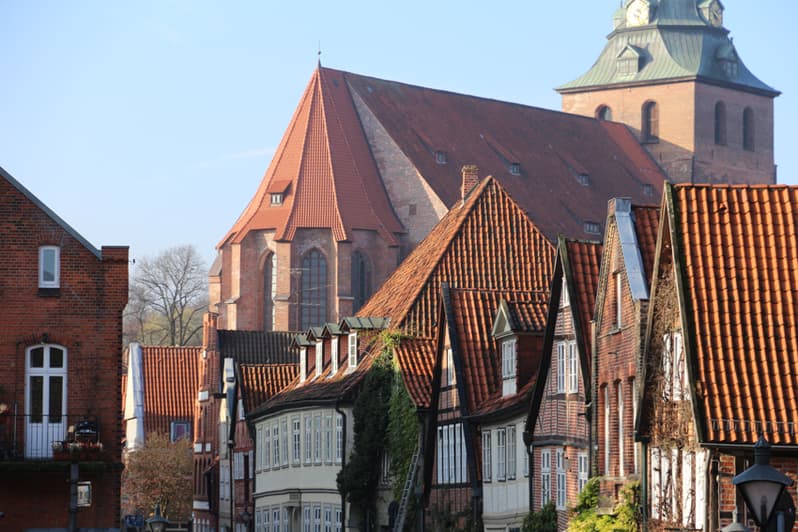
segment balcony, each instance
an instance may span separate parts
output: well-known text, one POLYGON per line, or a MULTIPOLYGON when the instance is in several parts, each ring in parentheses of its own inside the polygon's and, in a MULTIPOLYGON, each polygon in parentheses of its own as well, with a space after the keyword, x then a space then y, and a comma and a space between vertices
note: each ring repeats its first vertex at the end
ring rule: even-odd
POLYGON ((108 455, 103 450, 96 416, 76 415, 53 416, 49 415, 31 415, 15 414, 8 410, 0 414, 0 462, 47 461, 108 461, 108 455))

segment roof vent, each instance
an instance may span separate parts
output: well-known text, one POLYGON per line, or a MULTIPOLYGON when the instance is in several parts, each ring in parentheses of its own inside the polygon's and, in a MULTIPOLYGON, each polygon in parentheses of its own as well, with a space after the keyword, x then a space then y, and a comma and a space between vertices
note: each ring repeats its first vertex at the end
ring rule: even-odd
POLYGON ((599 223, 595 222, 584 222, 583 228, 585 233, 597 235, 601 233, 601 227, 599 223))
POLYGON ((471 191, 479 182, 479 170, 477 165, 467 165, 462 167, 462 176, 461 197, 463 201, 471 191))
POLYGON ((643 191, 644 195, 649 196, 654 196, 654 188, 651 184, 645 183, 647 184, 643 184, 643 191))
POLYGON ((590 184, 590 179, 588 174, 584 173, 580 173, 577 175, 577 179, 580 185, 585 186, 589 186, 590 184))
POLYGON ((435 152, 435 160, 437 164, 443 165, 447 164, 448 160, 447 153, 444 151, 439 150, 435 152))

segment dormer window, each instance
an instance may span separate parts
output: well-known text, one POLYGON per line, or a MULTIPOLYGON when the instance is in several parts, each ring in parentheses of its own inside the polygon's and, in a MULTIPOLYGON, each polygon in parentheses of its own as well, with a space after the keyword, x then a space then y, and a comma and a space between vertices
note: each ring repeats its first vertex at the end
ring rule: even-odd
POLYGON ((631 45, 627 45, 617 57, 617 74, 620 79, 629 79, 636 76, 640 70, 642 62, 642 55, 641 50, 631 45))
POLYGON ((305 382, 307 374, 307 351, 306 347, 300 347, 300 382, 305 382))
POLYGON ((39 248, 39 288, 60 288, 60 247, 56 246, 43 246, 39 248))
POLYGON ((596 235, 600 234, 601 230, 600 224, 593 222, 584 222, 583 228, 585 233, 592 234, 596 234, 596 235))
POLYGON ((517 390, 517 382, 516 378, 517 374, 516 339, 514 337, 503 340, 502 344, 502 380, 503 378, 502 392, 503 396, 515 394, 517 390))
POLYGON ((333 335, 331 338, 331 370, 330 377, 337 373, 338 369, 338 341, 339 341, 338 337, 333 335))
POLYGON ((444 165, 447 164, 448 160, 447 153, 444 151, 439 150, 435 152, 435 159, 436 163, 440 165, 444 165))
POLYGON ((348 336, 348 365, 349 369, 353 369, 356 367, 358 362, 357 357, 357 332, 350 332, 348 336))
POLYGON ((521 174, 521 167, 520 163, 516 162, 514 162, 510 164, 510 171, 511 175, 518 176, 522 175, 521 174))
POLYGON ((281 205, 283 202, 283 194, 281 193, 273 193, 270 195, 271 201, 271 205, 281 205))
POLYGON ((577 180, 581 186, 589 186, 590 184, 590 178, 588 174, 586 173, 579 173, 577 176, 577 180))
POLYGON ((319 340, 315 345, 315 354, 316 358, 315 367, 315 374, 318 378, 322 371, 323 361, 323 342, 319 340))

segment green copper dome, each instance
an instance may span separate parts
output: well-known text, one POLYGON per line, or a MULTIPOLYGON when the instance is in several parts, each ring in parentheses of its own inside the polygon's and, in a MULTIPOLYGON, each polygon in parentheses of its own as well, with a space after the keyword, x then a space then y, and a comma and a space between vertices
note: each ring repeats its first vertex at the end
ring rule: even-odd
POLYGON ((557 88, 560 93, 580 92, 610 86, 624 86, 688 80, 697 80, 776 97, 780 93, 761 81, 746 68, 722 24, 723 4, 718 0, 624 0, 622 7, 613 14, 614 31, 608 36, 608 42, 595 64, 582 76, 557 88))

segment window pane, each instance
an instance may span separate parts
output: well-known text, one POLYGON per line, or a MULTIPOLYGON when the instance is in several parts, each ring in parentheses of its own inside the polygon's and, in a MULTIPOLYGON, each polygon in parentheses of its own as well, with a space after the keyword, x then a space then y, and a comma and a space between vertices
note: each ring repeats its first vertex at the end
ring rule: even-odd
POLYGON ((60 423, 63 413, 63 376, 51 376, 49 379, 49 419, 51 423, 60 423))
POLYGON ((56 281, 56 255, 54 249, 43 249, 41 255, 42 281, 49 283, 56 281))
POLYGON ((317 250, 313 250, 303 257, 301 283, 301 299, 300 303, 301 311, 300 330, 306 330, 312 326, 318 326, 326 321, 327 311, 327 269, 325 257, 317 250))
POLYGON ((63 350, 59 348, 51 347, 50 350, 50 368, 60 368, 64 367, 63 364, 64 358, 64 354, 63 350))
POLYGON ((30 367, 37 368, 42 368, 44 359, 44 347, 38 347, 30 350, 30 367))
POLYGON ((42 423, 43 403, 43 376, 30 376, 30 421, 33 423, 42 423))

